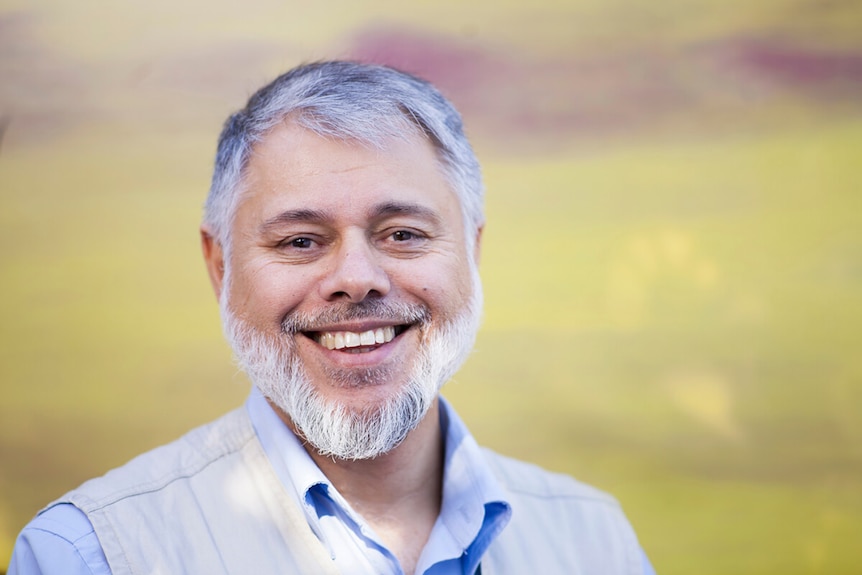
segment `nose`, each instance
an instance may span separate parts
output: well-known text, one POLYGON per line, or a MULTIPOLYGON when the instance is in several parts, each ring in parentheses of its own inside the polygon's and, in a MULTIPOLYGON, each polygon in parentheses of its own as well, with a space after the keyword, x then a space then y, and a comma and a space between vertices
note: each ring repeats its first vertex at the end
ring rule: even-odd
POLYGON ((329 302, 338 299, 344 299, 353 303, 357 303, 368 297, 385 296, 391 288, 388 275, 378 262, 379 254, 375 253, 372 247, 364 240, 344 241, 333 254, 334 260, 333 267, 320 284, 320 296, 329 302))

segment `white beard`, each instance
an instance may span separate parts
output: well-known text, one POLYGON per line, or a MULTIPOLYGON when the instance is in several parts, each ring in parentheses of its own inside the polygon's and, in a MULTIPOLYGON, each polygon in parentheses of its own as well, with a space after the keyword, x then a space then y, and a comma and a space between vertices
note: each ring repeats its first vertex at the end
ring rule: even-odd
MULTIPOLYGON (((429 310, 423 306, 402 304, 387 304, 378 299, 367 310, 360 304, 330 310, 313 317, 290 314, 283 323, 283 333, 276 338, 267 335, 233 314, 225 294, 220 303, 224 330, 239 365, 267 399, 288 415, 299 433, 321 455, 346 460, 358 460, 374 458, 395 448, 417 427, 433 404, 441 387, 460 368, 473 347, 481 318, 482 290, 476 267, 472 271, 472 292, 470 300, 452 319, 442 322, 431 320, 429 310), (420 330, 418 356, 403 387, 381 404, 357 411, 335 400, 327 400, 315 389, 296 353, 294 338, 304 336, 298 333, 311 327, 361 317, 392 320, 398 324, 418 322, 412 329, 420 330)), ((389 369, 375 370, 333 370, 327 374, 334 383, 344 386, 375 385, 398 375, 389 369)), ((226 282, 223 294, 230 293, 226 282)))

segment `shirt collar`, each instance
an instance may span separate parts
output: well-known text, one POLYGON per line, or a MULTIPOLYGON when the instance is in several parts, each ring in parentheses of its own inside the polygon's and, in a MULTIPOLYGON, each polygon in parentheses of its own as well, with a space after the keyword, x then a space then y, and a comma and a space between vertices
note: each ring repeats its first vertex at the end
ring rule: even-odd
POLYGON ((474 540, 482 526, 486 511, 486 505, 498 503, 508 507, 504 493, 496 478, 486 464, 480 448, 466 426, 448 402, 441 396, 440 401, 441 425, 445 438, 445 458, 444 465, 443 498, 440 515, 440 520, 451 534, 456 544, 464 550, 474 540))
POLYGON ((253 426, 267 456, 283 485, 298 501, 306 503, 309 490, 318 485, 322 485, 328 490, 332 489, 330 482, 306 451, 298 437, 288 428, 255 385, 246 403, 253 426))

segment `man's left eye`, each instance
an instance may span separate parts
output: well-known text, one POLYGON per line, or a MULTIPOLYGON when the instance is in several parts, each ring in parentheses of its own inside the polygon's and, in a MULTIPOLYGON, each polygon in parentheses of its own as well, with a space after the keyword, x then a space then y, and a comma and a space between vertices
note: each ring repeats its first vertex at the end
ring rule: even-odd
POLYGON ((412 240, 418 237, 415 233, 407 230, 399 230, 392 233, 392 239, 399 242, 412 240))

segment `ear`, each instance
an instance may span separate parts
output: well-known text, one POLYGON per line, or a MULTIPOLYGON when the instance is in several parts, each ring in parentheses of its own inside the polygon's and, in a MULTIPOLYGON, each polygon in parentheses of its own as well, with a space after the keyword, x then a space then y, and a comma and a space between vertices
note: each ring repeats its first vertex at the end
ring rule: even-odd
POLYGON ((474 240, 474 251, 473 256, 475 264, 478 266, 480 261, 481 251, 481 246, 482 234, 484 227, 484 223, 477 228, 476 233, 474 240))
POLYGON ((214 237, 206 225, 200 228, 202 250, 209 277, 217 299, 220 299, 223 287, 224 269, 224 253, 221 244, 214 237))

